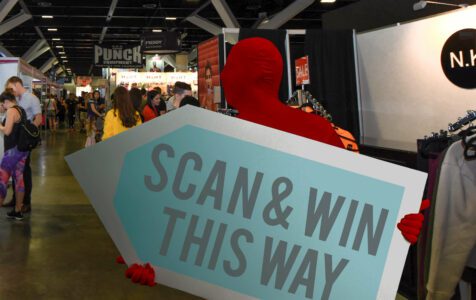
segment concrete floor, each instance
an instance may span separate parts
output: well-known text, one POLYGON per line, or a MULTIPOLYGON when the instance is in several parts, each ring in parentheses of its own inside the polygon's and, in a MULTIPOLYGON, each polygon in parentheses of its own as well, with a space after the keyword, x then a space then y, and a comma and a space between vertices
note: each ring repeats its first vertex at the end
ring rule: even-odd
MULTIPOLYGON (((86 138, 81 134, 61 131, 54 135, 48 134, 39 148, 34 150, 32 161, 33 178, 32 213, 23 221, 12 221, 4 218, 8 208, 0 208, 0 299, 158 299, 200 299, 185 293, 163 286, 147 287, 134 284, 125 278, 124 273, 127 267, 115 263, 115 258, 119 254, 64 160, 64 156, 81 149, 86 138)), ((10 190, 6 200, 10 199, 10 190)))

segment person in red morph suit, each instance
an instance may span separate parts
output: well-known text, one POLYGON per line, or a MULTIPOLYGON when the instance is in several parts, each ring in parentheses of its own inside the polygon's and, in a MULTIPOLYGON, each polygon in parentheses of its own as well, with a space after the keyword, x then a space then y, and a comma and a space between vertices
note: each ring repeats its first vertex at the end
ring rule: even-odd
MULTIPOLYGON (((322 117, 291 108, 280 101, 278 97, 278 93, 283 71, 283 61, 280 53, 271 41, 263 38, 250 38, 239 41, 232 49, 227 58, 225 67, 221 74, 222 84, 227 101, 231 106, 239 111, 238 118, 253 122, 341 148, 344 146, 330 123, 322 117)), ((424 218, 422 213, 407 214, 397 226, 406 240, 413 244, 417 242, 424 218)), ((420 211, 429 207, 429 200, 423 200, 420 211)))
MULTIPOLYGON (((288 107, 279 100, 278 93, 282 75, 283 66, 282 57, 272 42, 262 38, 249 38, 238 42, 232 49, 229 55, 224 69, 221 74, 222 83, 228 103, 239 111, 239 118, 324 143, 341 148, 345 148, 330 122, 319 116, 288 107)), ((397 226, 401 230, 404 237, 411 243, 416 243, 423 221, 423 213, 406 215, 397 226)), ((126 276, 136 283, 140 282, 153 285, 155 275, 149 265, 141 266, 134 264, 126 270, 126 276)), ((424 200, 420 210, 427 208, 429 204, 428 200, 424 200)), ((121 256, 117 258, 117 263, 125 263, 121 256)))

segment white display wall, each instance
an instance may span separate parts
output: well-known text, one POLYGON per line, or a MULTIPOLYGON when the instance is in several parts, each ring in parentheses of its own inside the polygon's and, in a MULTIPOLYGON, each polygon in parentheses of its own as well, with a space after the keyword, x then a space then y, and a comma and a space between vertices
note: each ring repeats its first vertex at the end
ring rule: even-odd
POLYGON ((359 69, 362 144, 412 151, 416 151, 416 139, 448 127, 448 123, 456 121, 458 117, 465 115, 467 110, 476 110, 476 89, 463 89, 450 82, 443 72, 440 61, 440 56, 444 43, 453 33, 466 28, 476 28, 476 7, 474 6, 442 15, 409 23, 357 35, 357 50, 359 69))
POLYGON ((1 58, 0 59, 0 86, 2 87, 2 91, 7 80, 12 76, 18 76, 19 70, 18 64, 19 60, 18 58, 11 58, 3 57, 1 58))
POLYGON ((119 86, 119 85, 124 86, 129 89, 132 87, 144 88, 147 90, 149 90, 156 86, 160 87, 164 93, 171 89, 175 82, 180 81, 185 82, 191 85, 194 96, 197 92, 198 88, 198 83, 197 72, 118 72, 116 75, 116 85, 119 86))

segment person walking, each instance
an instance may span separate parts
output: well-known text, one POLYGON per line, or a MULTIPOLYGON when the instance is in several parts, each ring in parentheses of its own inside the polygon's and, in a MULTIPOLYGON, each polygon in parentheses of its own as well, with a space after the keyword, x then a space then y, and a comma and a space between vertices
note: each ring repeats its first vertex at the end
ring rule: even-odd
POLYGON ((56 130, 56 118, 57 106, 57 102, 54 96, 53 95, 49 95, 47 100, 45 102, 46 109, 47 113, 46 115, 49 128, 50 131, 54 133, 56 130))
POLYGON ((192 94, 192 90, 191 85, 188 84, 184 82, 177 81, 174 86, 173 91, 174 95, 170 98, 168 100, 166 104, 167 108, 167 111, 170 111, 179 108, 182 100, 186 95, 191 96, 192 94))
POLYGON ((87 102, 86 98, 88 93, 86 92, 81 92, 81 95, 78 100, 79 115, 80 127, 80 133, 86 132, 85 131, 85 125, 88 118, 88 109, 87 102))
POLYGON ((127 130, 135 126, 142 124, 140 116, 138 112, 134 108, 130 99, 129 93, 127 89, 121 86, 120 86, 115 89, 114 94, 114 103, 113 108, 106 113, 104 124, 104 129, 103 140, 107 140, 109 138, 127 130))
POLYGON ((65 99, 61 96, 57 106, 58 112, 57 110, 58 124, 58 128, 62 128, 64 125, 66 117, 66 106, 65 99))
POLYGON ((66 101, 67 112, 68 120, 68 125, 69 131, 74 131, 74 124, 76 116, 76 108, 78 104, 78 102, 76 99, 74 94, 72 93, 70 93, 67 100, 66 101))
MULTIPOLYGON (((11 89, 14 96, 17 97, 17 104, 26 111, 27 119, 31 121, 35 126, 39 127, 42 122, 42 116, 40 102, 36 96, 25 89, 23 85, 23 81, 17 76, 13 76, 8 79, 6 84, 6 88, 11 89)), ((25 164, 23 175, 25 189, 24 200, 24 204, 21 212, 26 213, 31 211, 31 194, 33 186, 32 185, 32 176, 30 164, 31 154, 29 151, 25 164)), ((16 200, 15 185, 16 183, 14 179, 12 185, 14 192, 12 200, 5 206, 15 206, 16 200)))
POLYGON ((97 132, 96 136, 96 140, 99 141, 102 139, 103 132, 104 126, 104 119, 101 117, 105 114, 106 106, 105 99, 101 97, 100 91, 96 90, 93 92, 93 96, 92 99, 94 103, 96 111, 99 113, 99 116, 95 116, 95 121, 94 128, 95 126, 97 132))
POLYGON ((137 88, 131 88, 131 89, 129 92, 129 96, 133 106, 136 112, 137 111, 138 112, 141 118, 141 121, 144 122, 144 119, 142 113, 141 106, 142 100, 142 96, 141 91, 137 88))
POLYGON ((22 116, 26 116, 25 110, 17 105, 16 97, 10 92, 3 92, 0 96, 0 104, 6 112, 6 117, 0 126, 0 130, 4 135, 4 155, 0 163, 0 205, 2 205, 7 194, 9 178, 13 177, 15 182, 16 204, 14 208, 7 215, 8 218, 20 220, 24 218, 22 211, 25 193, 24 176, 25 165, 29 152, 19 150, 18 146, 20 135, 22 116))

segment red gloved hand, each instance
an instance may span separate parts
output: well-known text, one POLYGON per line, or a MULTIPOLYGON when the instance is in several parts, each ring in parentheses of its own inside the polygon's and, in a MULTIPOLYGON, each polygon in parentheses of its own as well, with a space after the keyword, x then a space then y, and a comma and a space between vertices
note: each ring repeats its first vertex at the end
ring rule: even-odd
POLYGON ((397 225, 397 227, 402 233, 405 239, 412 244, 416 243, 418 239, 424 219, 424 217, 421 211, 427 209, 430 205, 430 201, 427 199, 423 200, 420 208, 420 213, 414 214, 409 214, 405 215, 397 225))
POLYGON ((122 256, 118 256, 116 259, 116 263, 121 264, 125 264, 125 261, 122 256))
POLYGON ((144 265, 142 265, 134 264, 127 269, 125 273, 126 277, 131 279, 133 283, 139 283, 143 285, 153 286, 156 284, 155 281, 155 272, 153 268, 151 267, 149 263, 148 263, 144 265))

